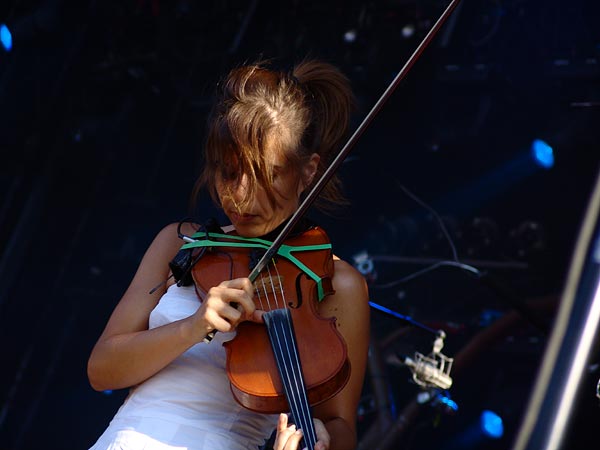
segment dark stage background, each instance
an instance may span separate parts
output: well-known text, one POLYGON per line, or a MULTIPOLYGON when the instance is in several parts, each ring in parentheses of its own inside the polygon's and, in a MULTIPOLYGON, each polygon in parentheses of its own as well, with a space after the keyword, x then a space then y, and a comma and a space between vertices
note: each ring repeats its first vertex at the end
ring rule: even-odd
MULTIPOLYGON (((463 0, 339 168, 352 205, 333 218, 310 213, 327 228, 337 253, 365 272, 373 301, 401 317, 372 308, 372 357, 359 412, 360 448, 447 449, 454 448, 509 449, 519 429, 571 264, 572 254, 598 169, 600 109, 600 3, 594 0, 463 0), (459 406, 453 413, 442 401, 415 402, 420 390, 399 357, 432 350, 433 335, 404 319, 408 317, 447 335, 443 353, 455 359, 453 388, 443 393, 459 406), (466 437, 484 409, 501 415, 505 432, 499 439, 466 437), (530 151, 533 139, 542 139, 555 150, 553 168, 537 166, 530 151)), ((352 126, 358 126, 447 4, 440 0, 334 1, 139 1, 4 0, 0 5, 0 20, 12 32, 12 50, 0 52, 0 331, 2 349, 0 379, 0 450, 87 449, 103 430, 127 392, 97 393, 87 384, 86 363, 89 352, 153 236, 162 226, 188 216, 188 197, 199 169, 205 118, 216 81, 228 68, 261 55, 275 58, 283 68, 307 54, 338 64, 352 81, 360 104, 352 126)), ((600 416, 595 388, 600 372, 595 353, 582 379, 580 399, 573 410, 566 449, 595 447, 600 416)), ((201 220, 218 214, 205 196, 195 213, 201 220)))

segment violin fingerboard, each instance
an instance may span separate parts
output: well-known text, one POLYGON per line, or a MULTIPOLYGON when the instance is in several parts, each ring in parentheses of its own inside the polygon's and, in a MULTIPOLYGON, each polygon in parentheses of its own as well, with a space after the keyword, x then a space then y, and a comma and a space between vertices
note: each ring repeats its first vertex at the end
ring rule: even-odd
POLYGON ((316 444, 316 435, 301 366, 290 311, 287 307, 265 313, 263 317, 266 326, 285 393, 296 426, 303 431, 303 438, 308 449, 312 450, 316 444))

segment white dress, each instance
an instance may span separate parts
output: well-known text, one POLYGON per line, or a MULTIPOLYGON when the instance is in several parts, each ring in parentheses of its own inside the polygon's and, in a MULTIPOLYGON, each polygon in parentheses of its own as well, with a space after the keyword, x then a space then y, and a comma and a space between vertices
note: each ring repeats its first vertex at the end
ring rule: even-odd
MULTIPOLYGON (((242 407, 233 399, 225 369, 225 350, 222 343, 233 338, 234 333, 217 333, 209 344, 203 343, 196 344, 151 378, 133 388, 105 431, 89 450, 210 450, 257 450, 271 434, 276 427, 277 415, 257 414, 242 407)), ((149 327, 153 328, 191 315, 200 305, 193 286, 183 287, 171 285, 149 317, 149 327)))

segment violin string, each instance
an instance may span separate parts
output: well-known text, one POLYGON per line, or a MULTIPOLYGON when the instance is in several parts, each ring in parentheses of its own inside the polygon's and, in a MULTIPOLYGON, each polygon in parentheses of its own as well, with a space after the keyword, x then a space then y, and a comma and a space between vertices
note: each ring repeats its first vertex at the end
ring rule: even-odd
MULTIPOLYGON (((293 410, 294 420, 300 422, 300 428, 304 429, 304 415, 301 409, 301 402, 297 395, 290 395, 298 392, 298 378, 302 376, 302 373, 298 374, 299 370, 298 366, 296 371, 292 365, 291 367, 291 354, 293 353, 289 347, 290 340, 295 338, 290 330, 285 328, 281 322, 281 333, 284 337, 285 347, 284 345, 287 366, 285 367, 289 382, 289 385, 293 384, 294 388, 288 393, 288 402, 295 405, 291 409, 293 410)), ((272 265, 278 278, 279 287, 283 301, 282 307, 285 308, 285 292, 283 288, 282 283, 278 269, 277 264, 273 261, 272 265)), ((275 298, 275 304, 277 308, 279 308, 279 304, 272 275, 271 276, 270 265, 268 268, 272 291, 275 298)), ((280 339, 277 343, 281 343, 280 339)), ((289 316, 289 310, 287 315, 289 316)))
MULTIPOLYGON (((281 376, 283 382, 283 378, 287 378, 287 384, 284 383, 287 387, 291 385, 293 381, 297 381, 295 376, 292 381, 293 369, 289 365, 289 357, 290 351, 288 346, 290 337, 285 337, 285 330, 282 326, 281 330, 276 326, 281 323, 276 320, 274 330, 275 332, 274 337, 279 350, 279 354, 284 358, 283 362, 287 363, 281 368, 285 371, 285 377, 281 376), (283 342, 286 345, 282 345, 283 342)), ((287 392, 286 396, 290 405, 291 411, 298 410, 297 404, 298 404, 297 400, 295 396, 291 398, 290 393, 297 391, 294 388, 291 392, 287 392)), ((278 302, 276 298, 275 288, 272 275, 270 269, 271 266, 267 266, 268 275, 270 280, 272 292, 275 299, 275 305, 278 306, 278 302)), ((283 296, 285 295, 282 288, 281 290, 283 296)), ((266 286, 265 287, 265 293, 267 293, 266 286)), ((281 286, 281 279, 280 281, 280 288, 281 286)), ((297 413, 293 415, 296 417, 297 413)), ((270 305, 270 299, 269 301, 269 307, 270 305)), ((275 267, 277 266, 273 263, 275 267)))
MULTIPOLYGON (((299 412, 301 416, 301 422, 303 422, 303 430, 308 434, 314 434, 312 419, 312 415, 310 411, 310 408, 306 394, 306 390, 297 349, 296 347, 293 352, 291 351, 289 356, 291 365, 294 369, 296 390, 298 394, 299 412)), ((289 321, 284 324, 288 326, 288 332, 292 339, 295 339, 291 321, 289 321)))
MULTIPOLYGON (((259 302, 260 309, 265 310, 265 304, 263 303, 263 299, 261 295, 261 291, 260 288, 259 283, 258 281, 254 283, 255 291, 257 297, 259 302)), ((262 277, 261 275, 260 281, 264 288, 264 282, 262 277)), ((267 296, 267 300, 268 302, 268 298, 267 296)))
POLYGON ((268 328, 271 335, 271 340, 276 357, 279 361, 278 368, 279 366, 280 374, 286 393, 286 397, 288 401, 290 409, 295 420, 297 420, 297 403, 296 398, 291 396, 292 390, 290 387, 292 383, 291 376, 290 374, 292 370, 285 358, 286 354, 290 354, 287 348, 287 340, 281 338, 280 333, 285 335, 285 328, 280 330, 278 326, 281 323, 276 319, 275 315, 278 311, 274 310, 265 316, 268 319, 273 319, 267 321, 268 328))
MULTIPOLYGON (((302 393, 304 393, 304 397, 306 397, 305 391, 306 392, 299 358, 297 348, 289 351, 288 356, 293 367, 292 372, 294 375, 294 383, 296 387, 295 391, 299 393, 298 403, 300 408, 298 408, 301 415, 300 421, 303 422, 303 429, 312 425, 312 421, 308 403, 306 400, 302 401, 303 398, 302 393)), ((288 304, 287 302, 285 290, 283 288, 282 278, 277 265, 274 261, 273 265, 277 278, 282 299, 282 308, 286 308, 288 304)), ((287 325, 287 333, 290 337, 287 339, 291 342, 296 342, 291 320, 291 315, 288 314, 289 319, 285 322, 287 325)), ((272 286, 273 292, 275 292, 274 286, 272 286)), ((275 304, 279 305, 278 300, 275 304)))
POLYGON ((303 431, 305 442, 309 449, 313 449, 316 442, 316 436, 308 407, 308 402, 306 396, 306 392, 303 388, 302 377, 299 376, 300 368, 298 364, 294 364, 294 355, 297 355, 297 349, 293 349, 289 346, 294 344, 294 337, 289 310, 285 308, 271 312, 274 314, 278 312, 277 317, 282 317, 286 320, 277 320, 273 314, 273 326, 268 327, 271 334, 275 352, 280 356, 280 374, 283 381, 287 379, 287 383, 284 382, 284 386, 289 405, 296 424, 303 431), (287 339, 281 340, 280 335, 287 335, 287 339), (277 353, 275 346, 279 348, 277 353))
POLYGON ((261 275, 261 283, 265 298, 265 304, 264 306, 261 302, 261 308, 262 306, 263 310, 269 311, 273 309, 271 306, 271 301, 268 294, 267 286, 265 281, 265 277, 261 275))
MULTIPOLYGON (((266 314, 265 320, 271 339, 273 350, 278 361, 278 367, 283 384, 286 391, 286 397, 296 424, 303 431, 308 448, 312 449, 316 443, 316 438, 303 378, 290 313, 286 306, 285 292, 280 272, 273 258, 272 264, 266 267, 267 277, 261 272, 260 283, 264 292, 265 301, 269 307, 269 312, 275 314, 278 310, 286 320, 271 320, 272 314, 266 314), (269 291, 267 286, 269 282, 275 306, 279 306, 277 287, 281 293, 283 308, 272 309, 269 291), (272 267, 278 280, 273 280, 272 267)), ((259 287, 257 282, 255 288, 262 308, 263 301, 259 287)))
MULTIPOLYGON (((277 294, 275 290, 275 286, 273 280, 273 276, 271 272, 271 268, 270 264, 267 268, 268 276, 267 281, 267 285, 270 286, 273 302, 269 301, 269 306, 270 310, 279 308, 279 306, 277 298, 277 294)), ((266 292, 268 292, 268 288, 266 285, 265 288, 266 292)))
POLYGON ((275 304, 277 308, 286 308, 285 294, 282 283, 282 279, 278 270, 277 264, 273 259, 273 267, 277 276, 279 292, 281 293, 282 303, 280 306, 279 303, 273 279, 270 274, 270 268, 269 273, 271 281, 271 287, 274 294, 275 300, 275 304))
MULTIPOLYGON (((282 334, 287 336, 285 348, 287 352, 287 360, 290 366, 289 369, 293 376, 294 391, 294 401, 296 405, 296 409, 295 420, 301 422, 301 427, 307 435, 314 435, 314 430, 311 431, 313 425, 308 402, 306 396, 306 391, 302 372, 292 323, 290 311, 287 307, 287 302, 281 276, 279 272, 277 264, 273 262, 273 267, 277 277, 279 290, 282 298, 282 308, 285 312, 286 320, 281 322, 282 330, 282 334)), ((269 276, 271 280, 271 287, 274 294, 276 306, 280 306, 277 297, 276 290, 271 272, 269 267, 269 276)))

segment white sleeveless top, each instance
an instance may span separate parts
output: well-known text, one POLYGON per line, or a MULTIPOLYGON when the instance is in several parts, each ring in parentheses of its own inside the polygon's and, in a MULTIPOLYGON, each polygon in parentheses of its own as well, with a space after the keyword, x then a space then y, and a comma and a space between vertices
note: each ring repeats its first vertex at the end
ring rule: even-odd
MULTIPOLYGON (((131 388, 129 395, 114 417, 109 426, 90 450, 209 450, 257 450, 271 434, 277 424, 277 415, 257 414, 242 407, 233 399, 225 369, 225 350, 222 343, 233 338, 234 333, 216 333, 215 337, 209 344, 203 343, 196 344, 159 372, 138 386, 131 388)), ((179 287, 172 285, 162 297, 150 316, 149 327, 154 328, 186 317, 194 313, 200 305, 193 286, 179 287)))

